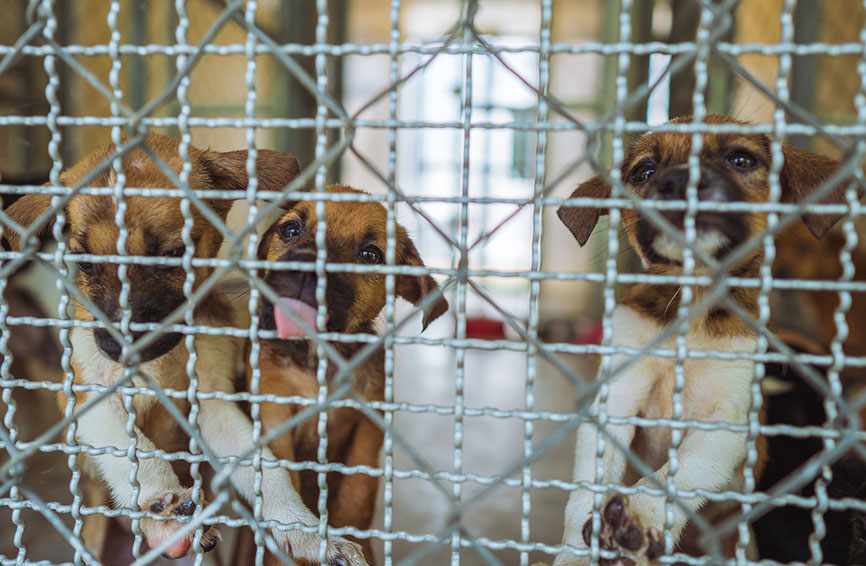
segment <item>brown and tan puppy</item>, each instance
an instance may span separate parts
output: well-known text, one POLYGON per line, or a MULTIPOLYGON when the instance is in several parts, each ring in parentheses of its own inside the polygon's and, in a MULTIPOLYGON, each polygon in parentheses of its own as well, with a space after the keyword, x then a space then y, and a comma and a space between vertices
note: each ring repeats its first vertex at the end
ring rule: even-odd
MULTIPOLYGON (((814 240, 803 226, 793 225, 781 233, 775 240, 776 255, 773 267, 774 277, 820 281, 837 281, 843 274, 840 253, 847 240, 841 226, 836 226, 820 240, 814 240)), ((806 332, 824 347, 828 348, 838 332, 834 318, 839 302, 839 293, 834 291, 798 290, 785 292, 786 296, 794 296, 800 315, 798 319, 786 321, 788 325, 796 324, 800 330, 806 332)), ((866 293, 851 293, 851 307, 847 310, 848 332, 843 344, 845 353, 852 356, 866 356, 866 325, 858 323, 866 314, 866 293)), ((859 220, 854 223, 859 245, 850 252, 854 269, 853 280, 858 281, 866 280, 866 248, 863 244, 866 239, 866 222, 859 220)), ((848 367, 842 371, 854 383, 866 381, 866 368, 848 367)))
MULTIPOLYGON (((160 457, 139 457, 137 473, 137 498, 130 482, 131 463, 126 453, 134 436, 137 450, 147 452, 160 449, 170 452, 188 450, 188 443, 179 426, 153 396, 139 394, 130 399, 135 412, 135 426, 130 428, 126 399, 118 394, 107 397, 76 419, 75 439, 83 445, 121 450, 120 454, 87 455, 95 472, 109 489, 116 506, 139 508, 149 513, 139 524, 151 548, 171 538, 184 524, 176 519, 190 516, 197 512, 189 484, 182 482, 168 460, 160 457)), ((128 255, 177 258, 185 254, 182 233, 184 222, 180 198, 131 196, 125 199, 126 251, 128 255)), ((134 323, 157 323, 186 302, 183 288, 187 272, 180 266, 157 266, 132 263, 128 268, 129 293, 126 301, 134 323)), ((115 218, 119 204, 113 197, 76 195, 65 206, 69 249, 76 254, 118 255, 119 229, 115 218)), ((120 346, 106 329, 76 328, 71 331, 72 361, 76 384, 110 386, 124 375, 120 346)), ((209 447, 219 457, 237 456, 252 448, 253 425, 235 403, 220 399, 201 399, 196 424, 209 447)), ((195 335, 199 392, 234 392, 233 379, 242 344, 230 336, 195 335)), ((181 333, 164 333, 140 351, 140 370, 164 389, 186 391, 189 384, 186 366, 189 354, 181 333)), ((189 147, 191 189, 246 189, 246 151, 221 153, 189 147)), ((83 294, 113 322, 121 321, 121 286, 117 264, 81 259, 76 284, 83 294)), ((286 524, 304 522, 306 511, 285 469, 265 467, 262 480, 263 518, 286 524)), ((299 174, 298 160, 290 154, 261 150, 257 163, 257 173, 262 190, 279 190, 299 174)), ((128 187, 171 188, 175 186, 139 146, 123 156, 122 167, 128 187)), ((194 307, 195 324, 218 327, 235 326, 231 306, 223 294, 215 289, 194 307)), ((274 540, 290 555, 317 565, 321 540, 314 534, 273 529, 274 540)), ((214 258, 223 235, 193 206, 191 235, 195 258, 214 258)), ((48 195, 29 195, 12 204, 6 212, 18 223, 28 226, 51 205, 48 195)), ((114 154, 113 145, 95 150, 60 176, 63 185, 72 186, 114 154)), ((336 537, 329 539, 328 556, 332 564, 355 566, 365 563, 356 544, 336 537)), ((176 173, 182 169, 177 140, 152 134, 144 142, 176 173)), ((255 474, 251 467, 240 467, 230 476, 235 489, 249 502, 255 497, 255 474)), ((191 551, 192 534, 170 543, 164 554, 178 558, 191 551)), ((96 187, 114 186, 115 174, 107 167, 88 184, 96 187)), ((212 199, 206 203, 224 220, 233 201, 212 199)), ((212 548, 219 538, 216 529, 209 529, 201 539, 204 550, 212 548)), ((196 266, 193 288, 198 289, 213 269, 196 266)), ((94 321, 94 315, 82 304, 76 304, 76 318, 94 321)), ((75 405, 82 406, 95 392, 78 393, 75 405)), ((13 247, 19 249, 18 235, 5 231, 13 247)), ((139 375, 130 385, 147 386, 139 375)), ((147 333, 132 331, 136 343, 147 333)), ((269 450, 264 449, 264 458, 273 459, 269 450)), ((187 404, 176 401, 182 411, 187 404)))
MULTIPOLYGON (((573 482, 631 485, 654 489, 669 482, 671 430, 665 427, 638 428, 626 424, 606 425, 602 477, 596 478, 597 426, 587 421, 578 428, 573 482), (644 478, 628 467, 625 455, 613 445, 612 438, 635 453, 656 473, 644 478)), ((764 135, 704 134, 697 191, 701 201, 766 203, 769 194, 770 140, 764 135)), ((663 534, 666 521, 666 498, 641 491, 629 496, 608 492, 602 501, 598 547, 613 554, 600 559, 602 565, 656 564, 666 550, 663 534)), ((747 425, 755 363, 745 358, 726 359, 689 357, 683 365, 682 420, 747 425)), ((685 429, 676 453, 675 487, 680 491, 742 491, 744 481, 742 467, 747 454, 747 433, 724 430, 685 429)), ((685 200, 691 139, 691 134, 647 133, 635 142, 623 159, 621 180, 628 190, 644 200, 685 200)), ((673 418, 674 357, 646 356, 609 379, 606 399, 596 398, 590 412, 598 416, 600 403, 605 402, 607 417, 673 418)), ((639 284, 632 288, 614 311, 612 345, 641 349, 663 331, 677 316, 680 302, 680 286, 639 284)), ((691 322, 685 335, 687 349, 748 353, 756 351, 756 333, 721 302, 701 311, 691 322)), ((740 245, 766 228, 766 215, 758 213, 726 213, 703 211, 696 215, 697 247, 720 261, 740 245)), ((630 242, 651 274, 682 274, 683 248, 636 210, 622 210, 622 220, 630 242)), ((838 171, 838 162, 786 146, 781 174, 782 202, 798 202, 838 171)), ((566 510, 563 542, 576 551, 560 553, 555 566, 589 565, 589 546, 595 536, 591 517, 595 492, 579 488, 571 493, 566 510)), ((581 245, 585 244, 604 209, 562 206, 559 216, 581 245)), ((758 246, 729 269, 731 276, 758 277, 764 251, 758 246)), ((680 538, 687 523, 688 514, 677 503, 673 507, 672 536, 684 550, 701 553, 707 550, 687 548, 696 536, 680 538)), ((571 197, 609 198, 611 187, 600 175, 584 182, 571 197)), ((757 317, 759 292, 753 288, 734 288, 729 293, 741 307, 757 317)), ((679 500, 692 511, 702 510, 713 519, 729 511, 699 495, 679 500)), ((803 220, 816 236, 822 236, 838 218, 807 213, 803 220)), ((665 210, 661 214, 681 231, 684 224, 684 211, 665 210)), ((844 203, 843 186, 837 186, 822 202, 844 203)), ((741 123, 724 117, 708 116, 707 123, 741 123)), ((630 356, 613 354, 611 367, 616 368, 630 356)), ((677 350, 675 335, 657 347, 677 350)), ((707 293, 707 288, 692 287, 696 303, 707 293)), ((698 260, 696 273, 708 274, 712 271, 698 260)))
MULTIPOLYGON (((285 204, 286 211, 262 236, 258 255, 261 260, 307 262, 311 270, 268 270, 262 274, 265 281, 281 299, 278 307, 263 297, 260 306, 262 328, 277 330, 281 338, 262 342, 259 360, 261 370, 260 393, 317 399, 318 393, 316 344, 308 340, 288 340, 307 335, 290 312, 315 329, 317 275, 313 269, 317 254, 315 239, 318 221, 315 202, 304 201, 285 204)), ((387 240, 385 207, 376 202, 328 202, 325 206, 326 233, 325 242, 328 262, 376 266, 384 264, 387 240)), ((349 334, 375 334, 374 321, 384 307, 386 299, 385 274, 376 273, 328 272, 324 288, 327 311, 326 331, 349 334)), ((383 440, 383 431, 358 409, 330 408, 327 413, 327 461, 348 466, 378 467, 379 453, 383 440)), ((379 478, 363 474, 330 473, 328 477, 328 524, 337 527, 369 528, 374 514, 379 478)), ((270 446, 275 456, 298 462, 316 462, 319 443, 317 418, 309 418, 274 440, 270 446)), ((447 311, 448 305, 432 276, 397 275, 395 279, 395 293, 416 305, 434 292, 439 297, 431 297, 423 315, 423 328, 447 311)), ((384 353, 380 349, 358 366, 351 376, 353 393, 368 401, 384 401, 384 353)), ((299 405, 264 403, 260 411, 265 431, 274 430, 304 408, 299 405)), ((421 257, 404 229, 396 226, 396 265, 423 266, 421 257)), ((293 478, 305 504, 311 509, 317 510, 319 491, 315 472, 305 470, 293 478)), ((334 348, 348 361, 365 345, 361 343, 333 342, 334 348)), ((365 193, 346 186, 330 186, 328 193, 365 193)), ((373 561, 369 539, 359 539, 368 561, 373 561)), ((328 380, 331 387, 337 364, 330 362, 328 380)))

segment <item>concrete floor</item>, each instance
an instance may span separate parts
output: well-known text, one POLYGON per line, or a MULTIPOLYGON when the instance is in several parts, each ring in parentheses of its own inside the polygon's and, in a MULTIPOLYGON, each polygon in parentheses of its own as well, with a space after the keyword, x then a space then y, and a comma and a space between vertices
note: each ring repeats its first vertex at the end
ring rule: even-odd
MULTIPOLYGON (((462 406, 469 409, 523 410, 526 406, 526 354, 520 351, 467 351, 465 357, 465 387, 462 406)), ((397 347, 395 401, 448 408, 454 406, 456 355, 450 348, 412 345, 397 347)), ((517 418, 498 418, 490 416, 470 416, 463 419, 462 472, 490 478, 505 475, 524 455, 524 422, 517 418)), ((484 486, 472 480, 460 483, 462 501, 480 497, 466 508, 462 522, 468 534, 497 542, 521 540, 522 493, 520 487, 484 486)), ((423 478, 393 480, 393 530, 413 535, 442 536, 451 510, 454 483, 442 480, 439 487, 423 478)), ((404 411, 395 415, 395 428, 415 453, 435 472, 455 471, 454 416, 404 411)), ((566 493, 556 488, 531 489, 528 541, 556 544, 560 541, 566 493)), ((68 486, 70 476, 65 454, 57 453, 42 454, 30 461, 24 481, 45 500, 67 504, 72 502, 68 486)), ((72 559, 72 547, 42 516, 27 510, 19 518, 24 525, 23 538, 27 560, 67 561, 72 559)), ((534 392, 535 410, 565 413, 574 405, 576 389, 559 371, 539 359, 534 392)), ((18 408, 15 421, 21 429, 22 439, 33 438, 58 420, 52 393, 15 391, 18 408)), ((572 433, 534 461, 530 469, 533 480, 570 479, 574 438, 572 433)), ((392 548, 393 564, 409 561, 414 564, 436 566, 453 562, 449 538, 443 546, 425 542, 394 541, 392 548), (415 563, 410 559, 419 552, 428 553, 415 563)), ((13 541, 15 530, 6 499, 0 499, 0 555, 13 559, 19 555, 13 541)), ((207 563, 230 565, 231 531, 221 526, 224 539, 217 553, 209 553, 207 563)), ((536 422, 531 443, 538 446, 560 427, 553 422, 536 422)), ((462 566, 489 564, 475 548, 460 548, 456 553, 462 566)), ((405 471, 417 468, 407 451, 395 443, 395 470, 405 471)), ((505 565, 521 564, 519 551, 503 550, 492 553, 505 565)), ((424 336, 433 337, 449 333, 454 321, 440 320, 424 336)), ((565 359, 586 377, 591 376, 591 360, 565 359)), ((384 512, 381 491, 375 528, 382 528, 384 512)), ((529 564, 551 557, 535 551, 529 555, 529 564)), ((377 563, 383 564, 383 544, 376 540, 377 563)), ((521 477, 521 470, 510 477, 521 477)), ((68 525, 69 516, 61 516, 68 525)))
MULTIPOLYGON (((464 405, 468 409, 490 408, 522 410, 526 408, 526 353, 506 351, 466 351, 464 405)), ((463 472, 491 478, 504 475, 523 459, 524 451, 524 421, 520 419, 477 416, 463 419, 463 472)), ((453 352, 448 352, 448 360, 432 347, 408 346, 398 352, 396 397, 398 401, 452 407, 455 401, 453 352), (412 372, 409 367, 430 367, 431 373, 412 372)), ((471 535, 497 541, 521 541, 522 490, 518 487, 480 485, 472 480, 462 483, 462 501, 484 494, 467 507, 462 523, 471 535)), ((441 534, 452 506, 452 482, 442 482, 445 494, 431 482, 418 479, 394 481, 394 526, 411 534, 441 534)), ((408 439, 434 471, 454 472, 454 417, 402 412, 395 419, 396 429, 408 439)), ((558 545, 562 535, 562 519, 567 493, 555 488, 529 490, 529 541, 558 545)), ((535 410, 566 413, 575 405, 576 389, 558 370, 546 362, 539 361, 534 390, 535 410)), ((573 462, 573 433, 534 460, 530 468, 534 480, 570 480, 573 462)), ((561 426, 548 420, 535 423, 532 439, 532 446, 542 445, 561 426)), ((397 565, 430 543, 394 543, 393 556, 397 565)), ((462 548, 459 552, 459 564, 466 566, 490 564, 475 548, 462 548)), ((420 560, 417 564, 438 565, 451 563, 449 545, 420 560)), ((493 553, 505 565, 520 565, 520 553, 515 550, 501 550, 493 553)), ((565 358, 583 376, 591 375, 591 361, 565 358)), ((395 459, 397 469, 415 468, 406 451, 397 450, 395 459)), ((551 558, 540 551, 529 555, 529 564, 551 558)), ((521 478, 522 470, 518 469, 510 478, 521 478)))

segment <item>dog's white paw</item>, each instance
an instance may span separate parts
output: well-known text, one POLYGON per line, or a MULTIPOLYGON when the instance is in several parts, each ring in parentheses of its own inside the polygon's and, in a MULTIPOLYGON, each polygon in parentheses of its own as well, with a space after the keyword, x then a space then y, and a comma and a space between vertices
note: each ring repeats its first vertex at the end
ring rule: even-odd
MULTIPOLYGON (((604 505, 601 518, 601 527, 598 537, 600 549, 625 554, 616 558, 599 560, 599 566, 635 566, 635 564, 651 564, 664 553, 664 542, 661 533, 653 527, 643 525, 639 516, 629 508, 629 498, 617 494, 604 505)), ((588 519, 582 528, 582 535, 585 545, 590 546, 592 535, 592 520, 588 519)))

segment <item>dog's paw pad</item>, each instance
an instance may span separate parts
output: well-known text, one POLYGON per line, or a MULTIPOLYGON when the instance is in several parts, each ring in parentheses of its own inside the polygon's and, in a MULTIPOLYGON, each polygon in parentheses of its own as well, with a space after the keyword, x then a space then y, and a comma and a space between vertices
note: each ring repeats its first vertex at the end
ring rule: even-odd
MULTIPOLYGON (((197 506, 192 497, 192 489, 178 492, 169 492, 144 502, 141 507, 153 514, 163 517, 191 517, 196 512, 197 506)), ((156 520, 146 517, 141 520, 141 529, 150 548, 155 548, 173 536, 177 531, 183 527, 183 523, 177 520, 156 520)), ((162 554, 166 558, 174 559, 182 557, 188 554, 195 537, 195 530, 186 536, 172 543, 162 554)), ((208 526, 202 534, 200 541, 201 551, 207 552, 213 549, 220 540, 220 533, 214 528, 208 526)), ((205 505, 204 498, 200 497, 201 504, 205 505)))
POLYGON ((615 539, 618 545, 629 551, 638 551, 643 545, 643 536, 640 529, 635 524, 628 524, 616 534, 615 539))
MULTIPOLYGON (((192 516, 195 512, 197 507, 192 496, 192 489, 176 492, 169 492, 145 502, 141 507, 156 515, 165 516, 177 515, 187 517, 192 516)), ((200 499, 204 505, 204 499, 201 495, 200 499)))
MULTIPOLYGON (((612 498, 606 503, 601 512, 601 524, 598 539, 599 547, 603 550, 611 550, 628 556, 619 556, 613 559, 607 558, 601 559, 599 564, 605 566, 634 566, 636 560, 642 563, 656 560, 664 554, 665 547, 663 538, 655 528, 643 528, 639 517, 630 513, 628 497, 617 495, 612 498)), ((583 526, 582 535, 585 543, 590 547, 592 536, 592 522, 590 518, 583 526)))
POLYGON ((622 525, 623 520, 626 516, 625 504, 621 496, 614 496, 604 508, 603 516, 605 521, 615 529, 619 529, 622 525))

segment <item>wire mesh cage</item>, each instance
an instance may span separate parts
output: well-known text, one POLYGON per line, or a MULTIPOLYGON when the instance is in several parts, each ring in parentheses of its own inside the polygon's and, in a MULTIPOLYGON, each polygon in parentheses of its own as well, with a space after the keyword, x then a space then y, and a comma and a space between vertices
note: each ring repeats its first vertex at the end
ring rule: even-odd
POLYGON ((659 564, 866 564, 866 436, 860 423, 866 401, 861 197, 866 107, 866 5, 857 1, 601 0, 476 1, 388 0, 106 2, 13 2, 0 26, 0 189, 3 199, 0 281, 0 411, 0 563, 5 564, 159 564, 172 557, 196 564, 659 564), (677 168, 681 193, 653 197, 640 183, 677 168), (734 197, 710 199, 712 174, 739 188, 734 197), (734 227, 708 248, 707 217, 734 227), (572 191, 593 177, 608 193, 572 191), (634 161, 635 149, 653 142, 652 155, 634 161), (711 168, 718 153, 734 171, 711 168), (658 374, 642 393, 631 385, 658 374), (642 228, 661 238, 641 244, 642 228), (667 142, 681 149, 672 163, 667 142))

